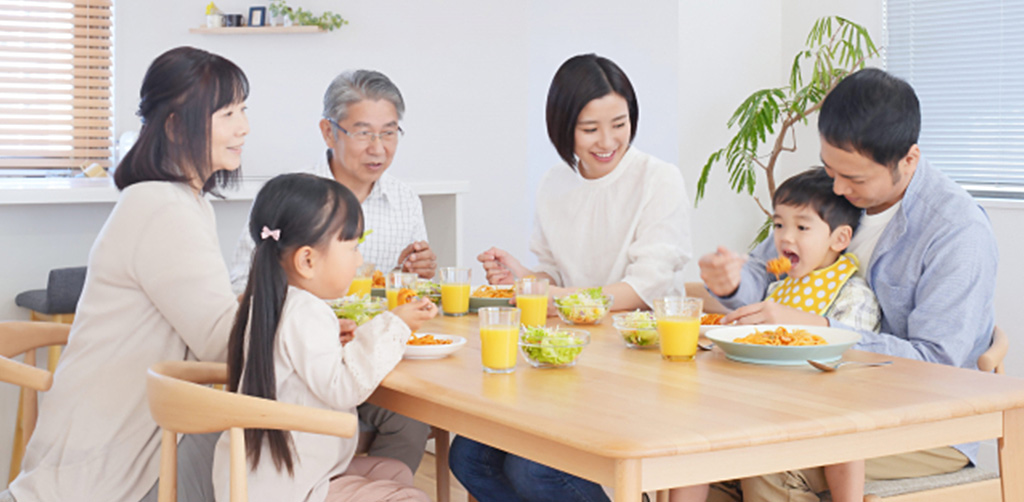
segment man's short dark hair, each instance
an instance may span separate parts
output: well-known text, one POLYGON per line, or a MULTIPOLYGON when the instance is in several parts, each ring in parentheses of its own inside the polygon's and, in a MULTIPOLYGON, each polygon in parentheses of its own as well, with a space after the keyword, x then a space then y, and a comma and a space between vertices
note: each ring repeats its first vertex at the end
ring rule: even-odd
POLYGON ((921 121, 919 101, 913 89, 908 83, 881 70, 873 68, 866 68, 847 76, 830 92, 823 102, 818 119, 818 129, 823 139, 833 146, 848 151, 854 151, 871 158, 877 163, 896 171, 899 162, 918 141, 921 121))
POLYGON ((561 158, 572 168, 576 168, 576 161, 574 153, 575 130, 579 114, 589 102, 612 93, 620 95, 627 102, 631 127, 630 143, 635 136, 637 131, 639 109, 636 97, 631 83, 623 70, 610 60, 593 54, 575 56, 563 63, 554 76, 548 93, 546 109, 546 119, 549 138, 561 158))
POLYGON ((799 207, 811 207, 829 226, 829 230, 833 231, 844 225, 850 226, 852 230, 856 230, 860 220, 862 210, 854 206, 843 196, 835 194, 833 190, 833 179, 825 172, 824 168, 816 167, 803 172, 789 178, 778 187, 773 198, 773 207, 784 205, 799 207))

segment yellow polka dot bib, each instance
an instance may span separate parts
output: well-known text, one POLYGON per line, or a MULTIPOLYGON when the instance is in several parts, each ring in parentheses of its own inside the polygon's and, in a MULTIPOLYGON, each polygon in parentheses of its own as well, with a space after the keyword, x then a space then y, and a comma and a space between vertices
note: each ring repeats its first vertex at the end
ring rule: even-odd
POLYGON ((788 277, 779 282, 778 286, 768 295, 768 299, 780 304, 818 315, 824 315, 832 305, 842 287, 853 275, 859 264, 856 256, 850 253, 846 253, 829 266, 812 272, 808 275, 799 279, 788 277))

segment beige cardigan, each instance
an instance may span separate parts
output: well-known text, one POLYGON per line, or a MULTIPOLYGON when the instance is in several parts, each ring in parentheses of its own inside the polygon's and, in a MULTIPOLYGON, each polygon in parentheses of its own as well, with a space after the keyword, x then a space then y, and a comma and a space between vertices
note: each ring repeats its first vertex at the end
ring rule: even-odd
POLYGON ((148 411, 145 389, 145 369, 160 360, 225 360, 228 335, 238 304, 231 290, 216 231, 211 202, 196 196, 186 184, 144 181, 124 190, 99 234, 90 253, 87 277, 67 346, 57 368, 52 389, 43 397, 38 424, 26 451, 22 471, 9 490, 19 501, 139 501, 158 479, 160 434, 148 411))

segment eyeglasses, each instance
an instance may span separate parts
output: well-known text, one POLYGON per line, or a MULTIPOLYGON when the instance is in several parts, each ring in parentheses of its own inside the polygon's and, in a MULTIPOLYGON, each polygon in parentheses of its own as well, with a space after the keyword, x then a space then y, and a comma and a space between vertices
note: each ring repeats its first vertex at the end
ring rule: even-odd
POLYGON ((361 143, 372 143, 375 139, 379 139, 381 143, 390 144, 395 144, 405 132, 399 127, 395 130, 389 130, 376 133, 366 130, 350 132, 341 126, 338 122, 331 118, 326 118, 327 121, 344 134, 355 141, 361 143))

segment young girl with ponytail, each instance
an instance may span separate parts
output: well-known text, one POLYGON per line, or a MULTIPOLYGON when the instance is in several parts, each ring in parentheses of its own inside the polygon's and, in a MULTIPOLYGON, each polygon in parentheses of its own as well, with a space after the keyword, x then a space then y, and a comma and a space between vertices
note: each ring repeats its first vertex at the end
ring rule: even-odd
MULTIPOLYGON (((386 312, 359 327, 338 319, 324 300, 343 296, 363 259, 356 247, 364 229, 359 201, 350 190, 333 180, 306 174, 284 174, 269 181, 258 194, 251 210, 249 232, 255 243, 248 283, 242 298, 228 346, 229 391, 296 404, 356 413, 356 406, 368 398, 382 379, 399 363, 409 334, 438 313, 429 299, 415 301, 386 312)), ((286 431, 250 429, 245 432, 250 473, 248 477, 250 500, 323 502, 382 501, 428 501, 426 494, 412 487, 412 472, 398 460, 366 457, 353 458, 357 440, 286 431)), ((225 434, 218 443, 214 461, 214 486, 218 501, 228 501, 228 439, 225 434)))

